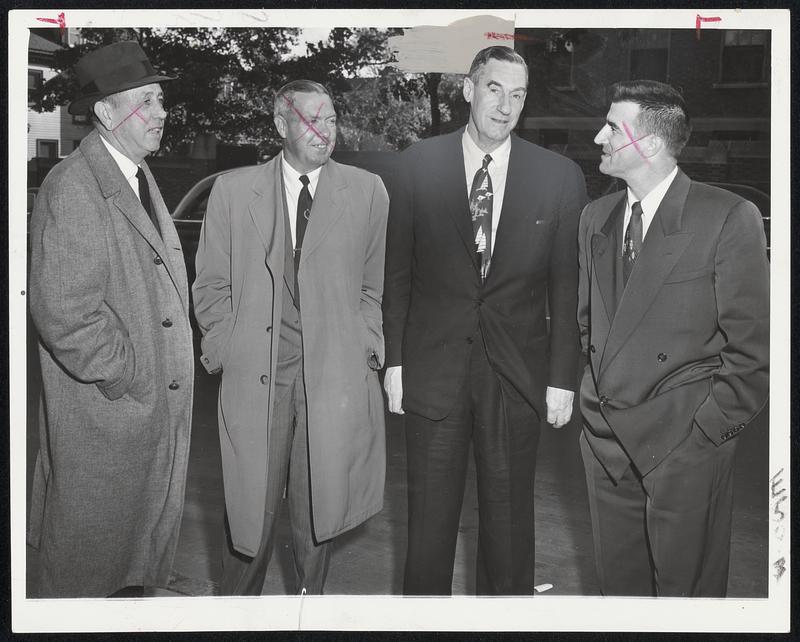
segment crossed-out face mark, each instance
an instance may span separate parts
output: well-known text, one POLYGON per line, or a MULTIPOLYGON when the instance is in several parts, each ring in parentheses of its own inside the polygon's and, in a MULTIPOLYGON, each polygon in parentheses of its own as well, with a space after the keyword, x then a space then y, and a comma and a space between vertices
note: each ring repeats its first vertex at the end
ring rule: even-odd
POLYGON ((116 126, 112 128, 112 132, 115 131, 132 116, 135 115, 144 123, 146 124, 148 121, 139 113, 139 109, 143 107, 145 103, 141 103, 136 107, 121 121, 116 126))
POLYGON ((630 142, 614 151, 618 151, 628 146, 633 145, 636 150, 646 163, 650 163, 649 159, 643 152, 637 143, 651 134, 646 134, 638 138, 634 139, 632 131, 624 120, 622 124, 624 130, 630 141, 630 142))
MULTIPOLYGON (((313 124, 313 123, 307 120, 299 110, 295 107, 293 102, 285 95, 282 97, 289 107, 295 112, 302 122, 302 123, 306 125, 306 129, 296 138, 294 140, 298 140, 307 134, 310 129, 320 140, 327 144, 329 143, 329 139, 322 134, 313 124)), ((317 119, 324 105, 324 102, 319 105, 313 119, 317 119)))

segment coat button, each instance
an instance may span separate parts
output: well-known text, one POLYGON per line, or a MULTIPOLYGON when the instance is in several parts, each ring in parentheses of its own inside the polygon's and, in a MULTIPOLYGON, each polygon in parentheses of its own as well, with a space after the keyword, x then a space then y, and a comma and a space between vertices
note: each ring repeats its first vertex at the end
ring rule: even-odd
POLYGON ((608 404, 609 400, 607 396, 603 395, 601 395, 599 399, 600 403, 601 406, 605 406, 608 404))
POLYGON ((662 363, 666 361, 668 357, 667 354, 663 353, 659 353, 657 357, 658 361, 662 363))
POLYGON ((472 344, 473 342, 473 338, 471 337, 467 337, 466 339, 466 343, 468 344, 472 344))
POLYGON ((596 351, 596 349, 594 345, 592 343, 589 347, 590 352, 595 353, 596 351))
POLYGON ((174 380, 169 384, 168 388, 173 391, 178 390, 180 386, 178 382, 174 380))
POLYGON ((162 326, 166 328, 168 328, 172 327, 173 323, 169 318, 167 318, 162 321, 162 326))
POLYGON ((153 260, 154 264, 158 265, 162 265, 163 262, 161 258, 159 258, 161 257, 156 255, 153 260))
POLYGON ((269 379, 268 375, 264 374, 260 376, 260 380, 261 384, 266 385, 269 383, 269 379))
POLYGON ((267 326, 266 331, 267 333, 271 333, 273 328, 272 328, 271 324, 270 326, 267 326))

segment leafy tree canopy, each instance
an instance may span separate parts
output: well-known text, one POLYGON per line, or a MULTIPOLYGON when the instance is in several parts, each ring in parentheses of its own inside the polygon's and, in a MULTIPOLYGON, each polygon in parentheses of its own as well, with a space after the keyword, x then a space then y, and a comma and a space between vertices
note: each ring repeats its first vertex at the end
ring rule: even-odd
POLYGON ((77 60, 89 51, 118 40, 137 39, 158 71, 178 78, 164 86, 169 117, 161 152, 183 152, 198 135, 213 134, 223 143, 256 144, 262 156, 272 155, 281 145, 272 121, 274 93, 283 83, 300 77, 324 83, 332 93, 339 117, 339 149, 401 149, 431 132, 431 113, 434 107, 444 120, 465 115, 459 80, 445 78, 432 84, 429 76, 404 74, 391 67, 386 38, 399 30, 333 28, 325 42, 307 43, 305 54, 297 54, 300 30, 291 28, 211 28, 81 29, 82 44, 56 51, 53 66, 59 73, 30 95, 33 110, 49 111, 72 100, 79 92, 72 68, 77 60), (437 97, 431 102, 429 92, 433 91, 437 97))

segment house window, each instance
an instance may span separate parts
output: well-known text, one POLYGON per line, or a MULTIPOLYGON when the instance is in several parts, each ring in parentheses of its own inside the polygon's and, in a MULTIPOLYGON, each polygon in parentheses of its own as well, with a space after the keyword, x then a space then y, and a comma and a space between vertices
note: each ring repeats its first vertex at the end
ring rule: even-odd
POLYGON ((633 80, 640 79, 646 79, 667 82, 669 73, 669 50, 670 34, 669 30, 636 30, 631 41, 629 78, 633 80))
POLYGON ((32 98, 32 93, 40 89, 43 83, 43 74, 42 70, 28 69, 28 101, 30 106, 33 103, 32 98))
POLYGON ((727 30, 724 35, 721 62, 720 80, 724 83, 758 83, 767 80, 767 57, 768 31, 740 30, 727 30))
POLYGON ((557 89, 574 89, 573 81, 574 43, 569 39, 560 34, 549 39, 546 44, 547 58, 549 66, 549 83, 552 88, 557 89))
POLYGON ((37 139, 37 157, 48 158, 53 159, 58 158, 58 140, 53 140, 37 139))

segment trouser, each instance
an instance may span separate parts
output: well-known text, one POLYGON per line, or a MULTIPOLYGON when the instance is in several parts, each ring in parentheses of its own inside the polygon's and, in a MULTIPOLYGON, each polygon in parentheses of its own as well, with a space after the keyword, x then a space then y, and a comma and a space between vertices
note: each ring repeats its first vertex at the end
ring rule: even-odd
POLYGON ((654 469, 641 478, 630 466, 616 483, 607 475, 582 435, 580 441, 587 481, 594 542, 595 559, 602 593, 608 595, 707 597, 724 597, 727 589, 733 497, 735 438, 716 447, 695 424, 690 434, 654 469))
POLYGON ((445 419, 436 421, 408 412, 405 417, 408 470, 409 538, 403 591, 407 595, 451 595, 454 560, 470 443, 473 447, 477 474, 479 517, 477 568, 477 593, 487 595, 512 594, 532 594, 534 585, 534 494, 535 460, 540 428, 538 415, 510 385, 495 373, 488 361, 482 341, 478 337, 473 344, 468 373, 454 408, 445 419))
POLYGON ((297 374, 284 385, 280 385, 280 378, 276 378, 276 398, 270 430, 268 478, 263 530, 260 545, 254 558, 233 550, 226 516, 225 523, 226 538, 223 547, 223 576, 220 593, 224 595, 263 595, 267 569, 271 556, 284 490, 287 488, 295 575, 295 593, 322 594, 330 557, 330 542, 316 543, 313 538, 308 452, 306 400, 301 368, 297 368, 297 374))

